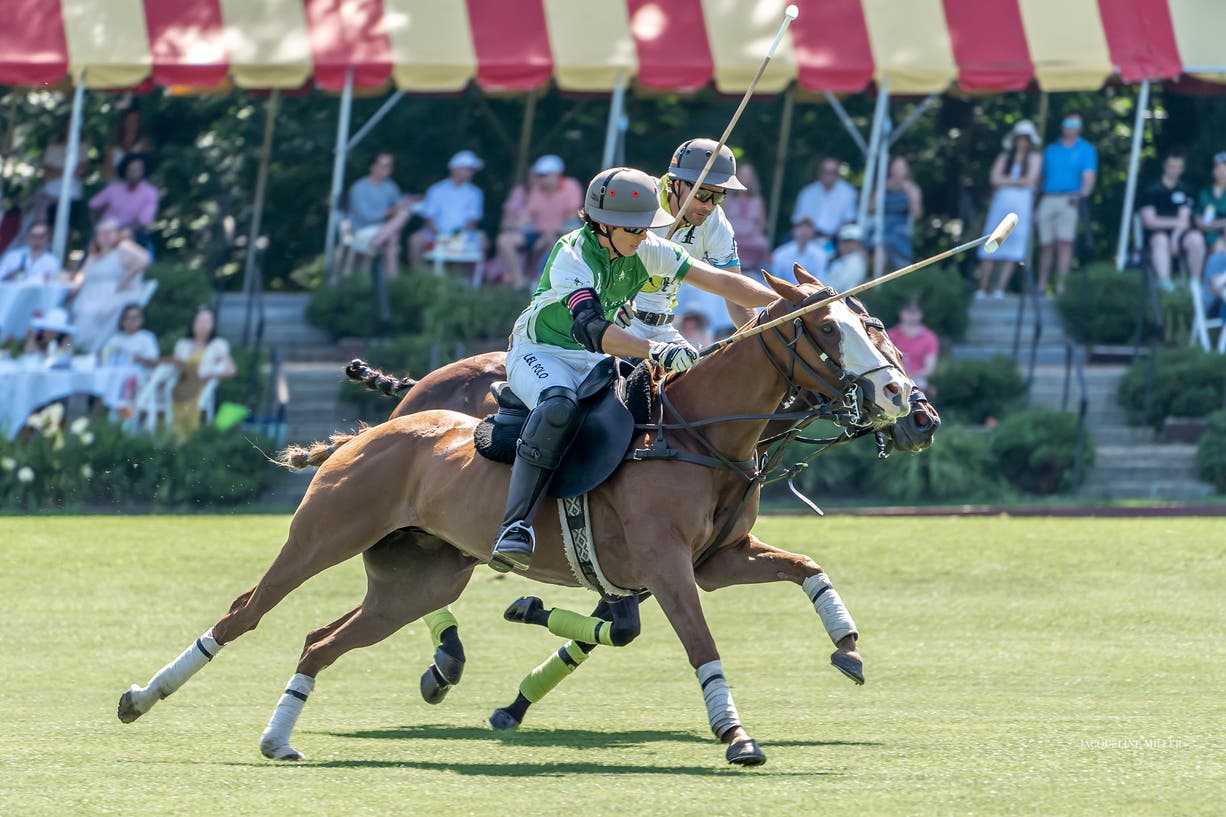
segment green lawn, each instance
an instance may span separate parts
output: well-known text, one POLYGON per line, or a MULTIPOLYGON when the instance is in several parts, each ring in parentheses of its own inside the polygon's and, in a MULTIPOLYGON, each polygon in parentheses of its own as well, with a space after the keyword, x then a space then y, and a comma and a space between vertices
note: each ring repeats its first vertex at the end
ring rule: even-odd
MULTIPOLYGON (((295 744, 311 758, 302 765, 278 765, 259 756, 257 742, 309 629, 332 620, 359 600, 365 584, 356 560, 308 583, 174 695, 132 726, 115 719, 117 696, 178 654, 253 583, 282 542, 288 516, 0 518, 0 815, 417 815, 705 815, 1221 815, 1226 794, 1226 523, 1213 519, 1079 520, 984 518, 901 519, 772 517, 756 531, 768 541, 814 555, 832 574, 860 627, 869 684, 857 689, 828 665, 829 642, 799 587, 775 585, 726 590, 703 598, 742 717, 770 758, 760 769, 731 769, 708 731, 699 689, 674 635, 653 604, 645 608, 643 636, 624 651, 601 648, 574 677, 536 707, 519 733, 495 734, 483 725, 492 707, 510 702, 521 675, 558 644, 545 630, 504 623, 500 610, 531 585, 481 568, 456 608, 470 661, 464 681, 439 708, 421 702, 416 682, 430 655, 429 634, 417 623, 375 648, 353 653, 323 674, 299 724, 295 744)), ((595 599, 583 593, 534 585, 548 603, 587 610, 595 599)))

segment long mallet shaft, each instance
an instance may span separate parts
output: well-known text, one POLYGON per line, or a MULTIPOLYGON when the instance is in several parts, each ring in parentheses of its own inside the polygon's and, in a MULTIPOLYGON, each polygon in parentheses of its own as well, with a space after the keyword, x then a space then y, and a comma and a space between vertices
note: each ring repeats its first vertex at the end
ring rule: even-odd
POLYGON ((706 356, 737 341, 753 336, 793 320, 798 316, 820 309, 834 302, 860 293, 919 270, 983 244, 989 253, 994 253, 1017 225, 1018 217, 1015 213, 1008 213, 990 234, 975 239, 877 278, 851 288, 846 291, 814 303, 740 333, 725 338, 701 350, 700 356, 706 356))
POLYGON ((799 12, 796 4, 790 4, 785 9, 783 21, 763 60, 732 117, 719 140, 717 147, 707 161, 680 207, 666 236, 671 239, 679 228, 685 213, 701 186, 743 112, 757 85, 792 21, 798 17, 799 12))

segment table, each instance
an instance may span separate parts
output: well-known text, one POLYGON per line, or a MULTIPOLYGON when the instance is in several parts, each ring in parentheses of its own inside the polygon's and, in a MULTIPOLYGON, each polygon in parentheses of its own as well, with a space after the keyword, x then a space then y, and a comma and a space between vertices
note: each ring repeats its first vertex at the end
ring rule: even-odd
POLYGON ((425 259, 432 262, 434 275, 443 277, 445 265, 449 263, 473 265, 471 285, 475 288, 480 287, 484 266, 485 256, 478 239, 471 234, 461 234, 437 240, 433 248, 425 253, 425 259))
POLYGON ((50 284, 22 283, 0 283, 0 344, 13 338, 24 339, 29 324, 36 314, 46 315, 48 311, 64 303, 70 288, 67 284, 56 283, 50 284))
POLYGON ((140 365, 91 366, 92 358, 88 356, 79 356, 73 360, 73 367, 50 369, 37 362, 33 367, 28 359, 8 360, 0 361, 0 428, 8 439, 12 439, 20 432, 31 412, 49 403, 77 393, 84 393, 99 396, 107 407, 116 407, 122 402, 125 383, 135 376, 139 381, 148 374, 140 365))

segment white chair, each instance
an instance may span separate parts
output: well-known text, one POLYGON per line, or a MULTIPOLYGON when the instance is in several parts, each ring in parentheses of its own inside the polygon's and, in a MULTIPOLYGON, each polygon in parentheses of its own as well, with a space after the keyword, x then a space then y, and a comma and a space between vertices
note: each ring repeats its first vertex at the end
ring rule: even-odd
POLYGON ((208 424, 212 423, 215 417, 216 407, 215 397, 219 383, 218 378, 210 378, 206 382, 198 397, 197 404, 198 410, 203 413, 203 423, 208 424))
POLYGON ((1226 353, 1226 324, 1221 317, 1207 317, 1201 282, 1193 280, 1189 277, 1188 286, 1191 297, 1193 310, 1193 320, 1189 340, 1189 344, 1194 346, 1198 344, 1206 351, 1212 350, 1210 339, 1210 330, 1217 329, 1218 333, 1216 351, 1220 353, 1226 353))
POLYGON ((179 377, 177 367, 172 364, 163 363, 156 366, 145 383, 138 391, 133 402, 133 412, 130 422, 133 427, 141 427, 149 433, 156 433, 160 421, 164 422, 166 426, 170 426, 173 420, 173 406, 172 393, 179 377))
POLYGON ((138 301, 142 308, 146 307, 159 287, 159 281, 154 279, 143 282, 141 294, 138 301))

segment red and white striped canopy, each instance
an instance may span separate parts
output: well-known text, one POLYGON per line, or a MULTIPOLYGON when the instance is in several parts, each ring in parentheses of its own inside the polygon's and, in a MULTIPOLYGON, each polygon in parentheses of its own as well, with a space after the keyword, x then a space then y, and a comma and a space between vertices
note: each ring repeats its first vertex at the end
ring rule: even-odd
MULTIPOLYGON (((620 72, 646 88, 690 91, 712 82, 722 92, 745 90, 779 25, 786 0, 3 0, 4 19, 0 27, 0 84, 42 87, 81 77, 90 88, 126 88, 149 84, 214 88, 227 80, 246 88, 342 87, 351 68, 356 88, 380 87, 389 81, 407 91, 455 91, 474 80, 486 90, 524 90, 554 80, 565 91, 611 90, 620 72)), ((1124 82, 1175 78, 1184 73, 1226 83, 1226 0, 795 0, 801 11, 758 87, 776 93, 794 80, 808 90, 854 92, 887 78, 893 94, 933 93, 955 84, 970 91, 1015 90, 1036 82, 1048 91, 1095 89, 1117 74, 1124 82)))

